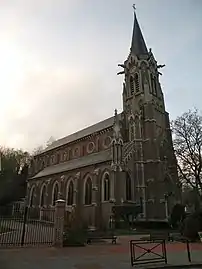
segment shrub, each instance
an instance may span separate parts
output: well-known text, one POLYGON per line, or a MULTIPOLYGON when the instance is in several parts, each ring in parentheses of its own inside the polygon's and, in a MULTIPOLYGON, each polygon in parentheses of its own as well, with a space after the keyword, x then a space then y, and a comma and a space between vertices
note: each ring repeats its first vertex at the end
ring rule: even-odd
POLYGON ((202 211, 197 211, 192 214, 191 214, 184 220, 183 234, 185 236, 191 240, 194 241, 199 240, 198 232, 202 230, 202 211))
POLYGON ((134 223, 134 227, 138 229, 138 228, 140 229, 157 230, 166 230, 170 229, 170 227, 169 223, 165 221, 166 222, 158 221, 135 221, 134 223))
POLYGON ((181 222, 185 219, 186 215, 185 213, 185 209, 184 205, 178 204, 176 204, 173 208, 170 218, 170 223, 173 229, 174 228, 179 228, 181 222))
POLYGON ((86 241, 87 237, 86 232, 82 229, 69 229, 64 232, 63 239, 63 246, 85 246, 86 241))

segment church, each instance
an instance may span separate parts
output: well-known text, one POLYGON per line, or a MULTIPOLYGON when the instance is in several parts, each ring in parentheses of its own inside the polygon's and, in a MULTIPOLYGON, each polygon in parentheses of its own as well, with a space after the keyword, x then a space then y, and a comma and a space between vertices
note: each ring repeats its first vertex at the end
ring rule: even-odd
POLYGON ((82 130, 55 141, 44 150, 33 158, 30 164, 28 186, 28 202, 30 207, 39 208, 54 208, 56 200, 60 198, 64 199, 66 211, 70 212, 75 208, 77 217, 85 226, 107 227, 114 205, 126 206, 132 204, 141 206, 141 214, 137 217, 142 221, 167 221, 174 205, 179 202, 180 195, 177 172, 177 165, 173 146, 168 113, 165 109, 164 97, 159 80, 161 74, 158 70, 164 66, 158 64, 151 50, 147 48, 135 11, 131 46, 128 58, 120 65, 121 71, 117 74, 122 74, 124 78, 122 93, 123 111, 118 114, 116 109, 113 116, 82 130))

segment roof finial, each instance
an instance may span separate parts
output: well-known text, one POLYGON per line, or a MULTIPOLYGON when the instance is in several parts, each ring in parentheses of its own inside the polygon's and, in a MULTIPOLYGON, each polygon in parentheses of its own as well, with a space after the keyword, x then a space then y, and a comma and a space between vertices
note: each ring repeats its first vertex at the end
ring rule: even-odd
POLYGON ((142 33, 137 19, 136 12, 136 6, 137 5, 133 4, 134 14, 134 19, 133 32, 132 37, 131 52, 132 54, 137 56, 144 55, 148 55, 148 51, 142 33))
POLYGON ((117 124, 118 122, 118 118, 117 109, 115 109, 114 114, 114 124, 117 124))
POLYGON ((134 10, 134 13, 136 13, 136 5, 134 3, 133 6, 132 6, 134 10))

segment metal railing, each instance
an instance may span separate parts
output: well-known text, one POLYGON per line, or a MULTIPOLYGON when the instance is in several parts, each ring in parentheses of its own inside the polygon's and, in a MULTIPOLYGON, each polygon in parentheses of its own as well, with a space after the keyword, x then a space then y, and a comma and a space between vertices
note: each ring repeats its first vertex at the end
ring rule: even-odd
POLYGON ((7 206, 5 207, 0 207, 0 247, 5 247, 34 245, 38 245, 45 244, 52 245, 53 241, 54 231, 54 218, 55 210, 51 209, 47 209, 33 208, 26 207, 22 210, 13 210, 13 206, 7 206))
POLYGON ((155 263, 163 263, 167 264, 167 257, 165 240, 158 239, 151 242, 150 242, 143 240, 132 240, 131 239, 130 244, 131 266, 144 264, 155 263))

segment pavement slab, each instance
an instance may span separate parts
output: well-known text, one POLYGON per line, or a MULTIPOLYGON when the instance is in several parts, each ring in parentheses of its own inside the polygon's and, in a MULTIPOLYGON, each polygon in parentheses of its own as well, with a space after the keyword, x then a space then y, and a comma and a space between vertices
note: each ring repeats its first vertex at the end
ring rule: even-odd
MULTIPOLYGON (((116 245, 112 245, 108 243, 102 244, 94 244, 85 247, 65 248, 60 249, 51 247, 24 248, 10 249, 0 249, 0 269, 42 269, 46 268, 51 269, 104 269, 127 269, 131 268, 130 262, 129 243, 130 237, 124 237, 119 240, 119 244, 116 245)), ((168 266, 180 266, 184 268, 189 265, 185 244, 177 243, 169 243, 167 246, 167 250, 168 266)), ((196 264, 202 263, 202 244, 191 244, 191 255, 193 268, 202 268, 196 264)), ((136 266, 133 268, 160 268, 165 267, 164 263, 155 264, 150 265, 136 266)), ((151 244, 145 244, 145 247, 151 247, 151 244)), ((161 250, 157 248, 157 252, 161 250)), ((141 254, 140 250, 137 254, 141 254)))

